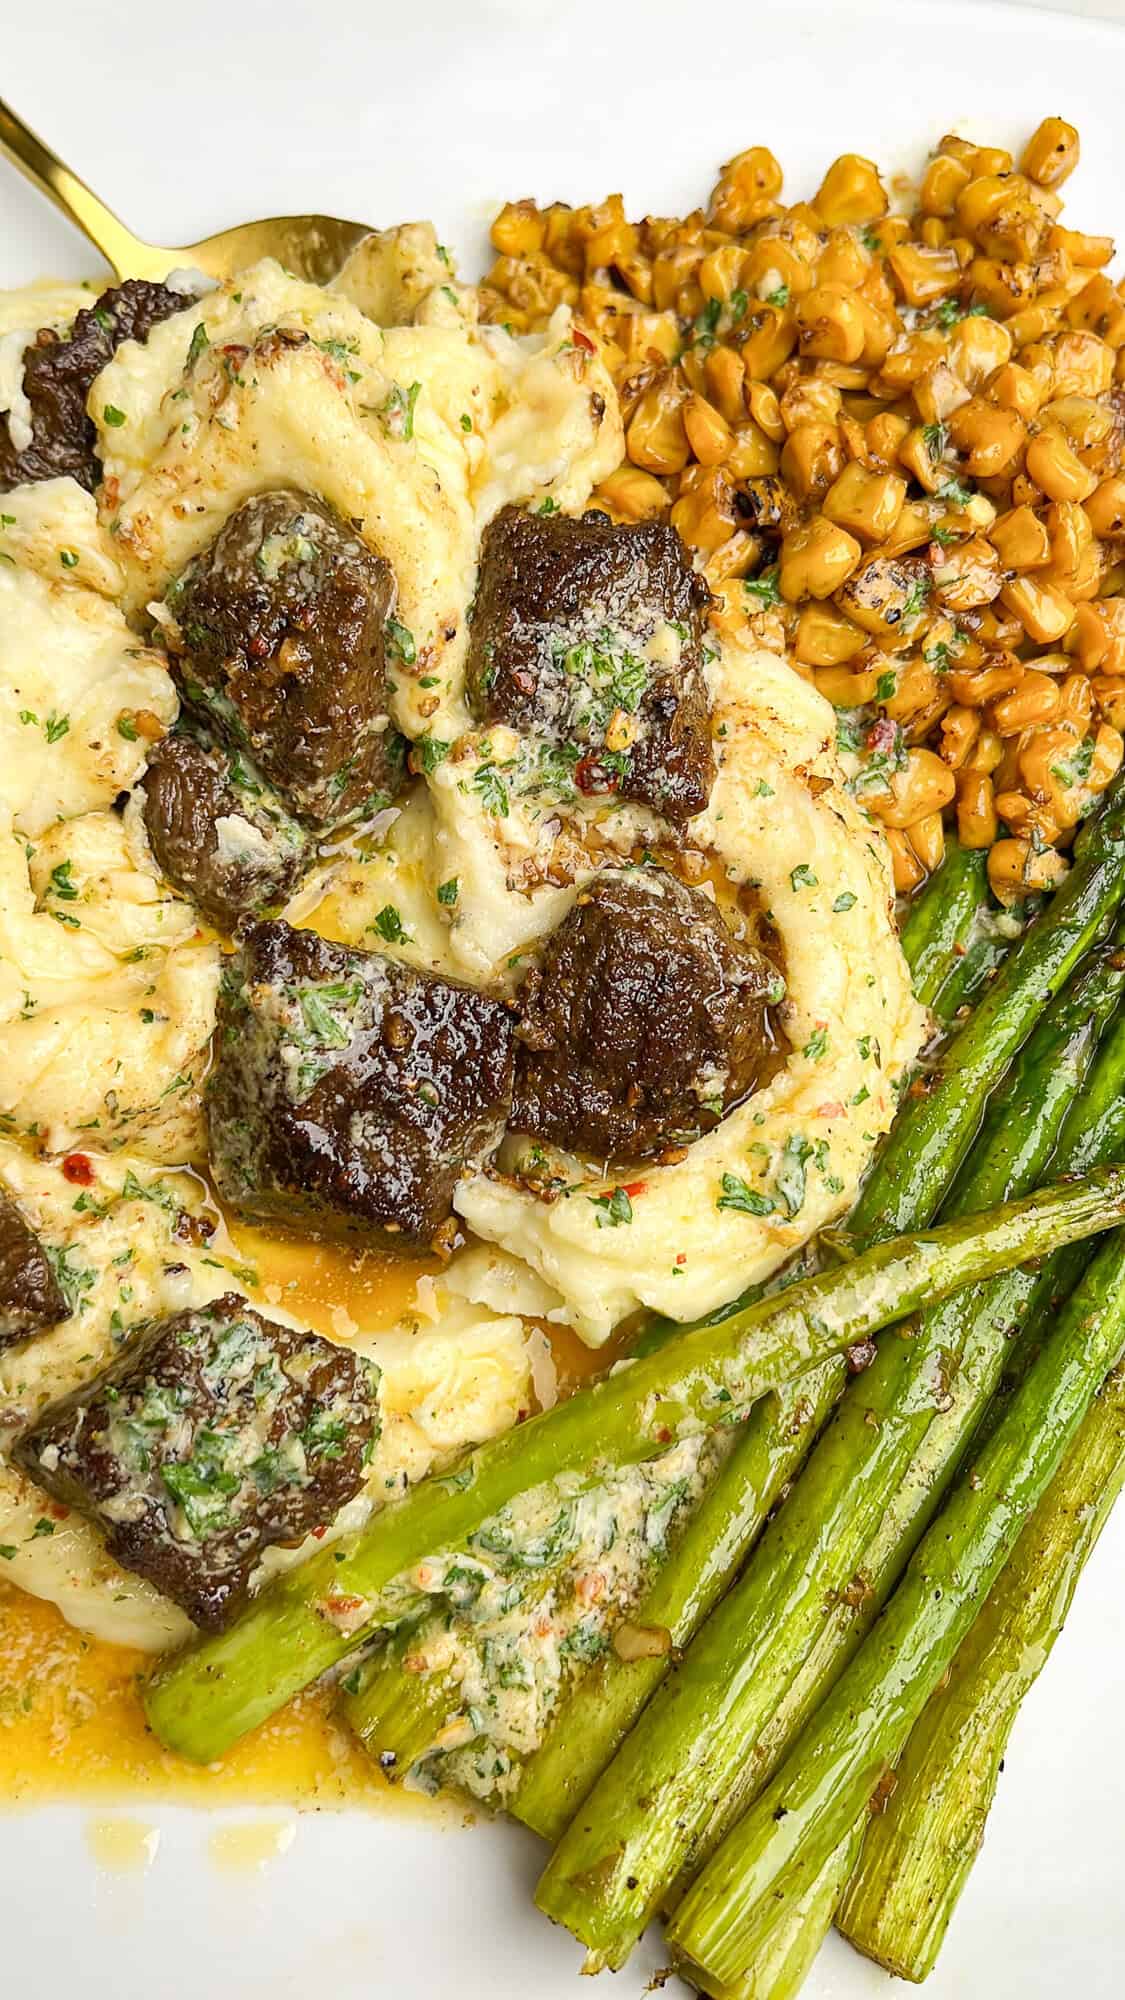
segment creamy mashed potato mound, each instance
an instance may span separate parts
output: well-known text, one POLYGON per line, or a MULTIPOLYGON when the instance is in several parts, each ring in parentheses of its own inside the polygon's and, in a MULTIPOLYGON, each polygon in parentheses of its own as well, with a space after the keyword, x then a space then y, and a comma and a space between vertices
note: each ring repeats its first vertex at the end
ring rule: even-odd
MULTIPOLYGON (((558 924, 591 874, 668 840, 668 827, 642 806, 550 794, 513 731, 475 727, 465 701, 467 630, 482 528, 509 501, 579 512, 622 455, 621 415, 608 373, 561 308, 543 334, 521 338, 479 322, 476 293, 457 282, 429 224, 373 235, 327 290, 297 281, 268 260, 197 299, 115 354, 88 397, 104 474, 95 498, 61 478, 4 496, 0 550, 0 1180, 50 1251, 71 1311, 62 1325, 0 1353, 0 1442, 110 1360, 138 1324, 237 1290, 283 1323, 302 1326, 300 1287, 261 1295, 191 1165, 204 1162, 200 1097, 214 1021, 222 947, 188 902, 162 880, 143 829, 138 788, 150 746, 174 724, 179 704, 163 651, 145 639, 169 583, 247 498, 283 485, 324 496, 391 564, 407 646, 391 664, 394 721, 415 744, 421 781, 355 835, 338 838, 284 910, 289 921, 475 984, 514 993, 534 945, 558 924), (78 1146, 93 1176, 79 1187, 61 1165, 78 1146), (399 926, 389 943, 377 920, 391 905, 399 926), (480 777, 502 766, 502 800, 480 777)), ((682 838, 707 857, 716 885, 755 892, 782 940, 787 988, 780 1019, 790 1046, 771 1080, 672 1163, 605 1179, 569 1155, 552 1157, 566 1192, 547 1202, 519 1172, 528 1144, 510 1136, 495 1167, 464 1177, 455 1204, 473 1238, 439 1277, 422 1277, 409 1314, 338 1315, 333 1335, 378 1363, 383 1431, 362 1488, 327 1531, 351 1530, 413 1480, 556 1394, 543 1319, 567 1322, 595 1346, 638 1306, 692 1319, 769 1273, 851 1202, 924 1029, 896 936, 887 853, 845 788, 828 705, 780 659, 720 636, 708 665, 719 770, 709 805, 682 838), (627 1177, 632 1220, 606 1228, 604 1195, 627 1177)), ((98 1636, 159 1651, 189 1630, 182 1612, 109 1559, 96 1532, 72 1513, 44 1533, 45 1499, 0 1453, 0 1544, 15 1550, 4 1573, 98 1636)), ((63 287, 0 299, 0 400, 18 444, 25 423, 20 356, 35 326, 65 327, 88 294, 63 287)), ((267 1553, 260 1577, 303 1558, 309 1545, 267 1553)))

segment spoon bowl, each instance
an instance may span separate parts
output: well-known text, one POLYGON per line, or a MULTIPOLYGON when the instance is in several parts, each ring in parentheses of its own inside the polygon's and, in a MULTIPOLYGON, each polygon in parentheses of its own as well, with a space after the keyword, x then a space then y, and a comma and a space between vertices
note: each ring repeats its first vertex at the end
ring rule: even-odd
POLYGON ((265 257, 273 257, 296 276, 322 285, 335 277, 353 249, 372 232, 372 226, 320 215, 282 216, 244 223, 184 246, 159 246, 136 237, 75 173, 0 98, 0 151, 85 234, 120 279, 164 280, 172 270, 192 269, 219 281, 265 257))

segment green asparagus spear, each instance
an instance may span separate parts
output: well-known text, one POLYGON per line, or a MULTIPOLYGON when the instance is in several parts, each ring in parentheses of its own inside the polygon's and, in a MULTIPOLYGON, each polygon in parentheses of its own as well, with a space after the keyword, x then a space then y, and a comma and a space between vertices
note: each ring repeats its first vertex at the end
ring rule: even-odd
MULTIPOLYGON (((858 1566, 936 1412, 947 1399, 961 1346, 980 1302, 977 1287, 924 1314, 920 1327, 883 1339, 872 1367, 851 1387, 785 1506, 771 1523, 747 1570, 719 1605, 564 1833, 536 1891, 540 1908, 570 1928, 607 1963, 619 1967, 681 1870, 690 1876, 761 1778, 754 1748, 824 1626, 827 1605, 847 1597, 858 1566)), ((968 1214, 1038 1181, 1125 981, 1125 964, 1102 952, 1049 1007, 993 1104, 974 1155, 952 1199, 953 1212, 968 1214)))
POLYGON ((1125 893, 1125 807, 1120 805, 1088 826, 1089 843, 1047 910, 1010 955, 976 1012, 943 1051, 931 1090, 897 1121, 852 1214, 849 1228, 860 1244, 909 1228, 918 1218, 919 1187, 930 1189, 935 1161, 960 1163, 979 1127, 986 1101, 1045 1004, 1062 986, 1085 951, 1106 924, 1125 893))
POLYGON ((893 1768, 909 1735, 1085 1419, 1100 1384, 1125 1347, 1125 1239, 1118 1233, 1101 1249, 1059 1318, 1055 1332, 1027 1374, 974 1470, 927 1532, 884 1616, 795 1745, 785 1764, 745 1817, 736 1824, 682 1902, 668 1929, 677 1960, 704 1992, 720 1993, 744 1976, 752 1962, 747 1948, 764 1915, 803 1895, 893 1768))
POLYGON ((396 1634, 374 1657, 345 1678, 342 1706, 348 1722, 368 1752, 390 1778, 406 1776, 413 1765, 431 1749, 458 1698, 448 1673, 415 1673, 405 1670, 415 1638, 415 1628, 396 1634))
POLYGON ((943 862, 911 905, 902 933, 902 948, 911 972, 915 995, 923 1005, 932 1005, 935 996, 964 952, 980 906, 989 895, 984 852, 964 848, 953 838, 947 844, 943 862))
POLYGON ((883 1244, 724 1321, 673 1342, 463 1457, 447 1474, 429 1478, 355 1534, 270 1584, 229 1631, 196 1643, 158 1668, 145 1693, 148 1720, 162 1743, 198 1761, 210 1761, 347 1654, 386 1619, 386 1588, 418 1559, 460 1545, 481 1523, 517 1496, 567 1472, 595 1478, 600 1468, 650 1457, 675 1434, 732 1417, 806 1368, 848 1348, 928 1302, 1078 1238, 1113 1226, 1125 1212, 1125 1170, 1106 1169, 1079 1183, 1049 1189, 980 1218, 974 1217, 883 1244))
MULTIPOLYGON (((837 1400, 846 1372, 843 1360, 833 1359, 756 1404, 734 1449, 680 1539, 629 1616, 637 1626, 667 1629, 676 1652, 687 1644, 726 1588, 785 1486, 795 1477, 825 1418, 837 1400)), ((556 1840, 667 1671, 673 1652, 625 1659, 612 1649, 602 1654, 564 1700, 540 1749, 525 1763, 518 1789, 507 1807, 514 1816, 550 1840, 556 1840)))
POLYGON ((777 1914, 771 1913, 757 1936, 750 1971, 733 1987, 724 1989, 723 2000, 797 2000, 859 1855, 863 1828, 855 1827, 829 1858, 818 1877, 794 1904, 784 1906, 777 1914))
POLYGON ((871 1821, 860 1862, 836 1922, 855 1946, 901 1977, 920 1982, 931 1971, 981 1843, 1011 1730, 1022 1701, 1045 1664, 1072 1602, 1079 1578, 1125 1480, 1125 1369, 1113 1371, 953 1663, 950 1680, 931 1699, 910 1737, 896 1771, 897 1785, 883 1815, 871 1821))

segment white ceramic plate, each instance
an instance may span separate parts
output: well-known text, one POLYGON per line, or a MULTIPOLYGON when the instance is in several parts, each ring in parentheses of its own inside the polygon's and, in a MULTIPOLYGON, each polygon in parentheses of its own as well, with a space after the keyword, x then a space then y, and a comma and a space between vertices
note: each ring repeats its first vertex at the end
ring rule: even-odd
MULTIPOLYGON (((315 208, 384 224, 424 215, 478 269, 489 214, 504 196, 593 198, 620 187, 632 212, 678 213, 704 197, 718 162, 753 141, 775 149, 794 193, 809 193, 837 151, 860 150, 891 170, 913 166, 950 125, 979 138, 1018 141, 1048 112, 1079 123, 1085 160, 1069 192, 1077 227, 1125 230, 1125 151, 1119 107, 1125 35, 1113 27, 1004 6, 928 4, 763 7, 722 0, 605 0, 597 7, 527 0, 386 6, 379 0, 188 0, 180 6, 53 1, 4 9, 2 91, 143 234, 180 241, 253 215, 315 208)), ((56 2000, 75 1986, 93 2000, 277 2000, 415 1993, 437 2000, 578 2000, 579 1950, 531 1909, 538 1845, 515 1830, 407 1817, 303 1816, 284 1830, 276 1857, 250 1874, 219 1871, 208 1857, 215 1816, 181 1810, 133 1811, 161 1835, 145 1873, 108 1874, 91 1859, 86 1811, 58 1809, 0 1818, 0 1988, 25 2000, 56 2000)), ((1125 1779, 1125 1513, 1092 1560, 1066 1633, 1016 1730, 986 1844, 934 1981, 933 2000, 1107 2000, 1122 1993, 1125 1934, 1118 1797, 1125 1779)), ((76 237, 0 166, 0 283, 90 268, 76 237)), ((856 2000, 890 1991, 883 1976, 833 1939, 807 1989, 810 2000, 856 2000)), ((610 1987, 611 2000, 636 2000, 661 1957, 656 1939, 610 1987)))

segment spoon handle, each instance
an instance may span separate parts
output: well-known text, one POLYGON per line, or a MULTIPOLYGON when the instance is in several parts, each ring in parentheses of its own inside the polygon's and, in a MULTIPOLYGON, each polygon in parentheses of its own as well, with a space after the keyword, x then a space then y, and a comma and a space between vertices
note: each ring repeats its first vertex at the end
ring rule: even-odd
POLYGON ((138 268, 138 254, 146 249, 96 196, 0 98, 0 151, 84 233, 119 276, 138 268))

